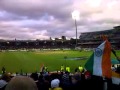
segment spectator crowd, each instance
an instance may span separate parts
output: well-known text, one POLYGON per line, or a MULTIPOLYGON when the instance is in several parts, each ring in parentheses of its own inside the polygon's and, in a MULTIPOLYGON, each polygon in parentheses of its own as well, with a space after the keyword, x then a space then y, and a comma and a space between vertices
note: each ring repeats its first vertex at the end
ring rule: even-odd
POLYGON ((120 90, 120 85, 118 85, 112 84, 112 80, 110 79, 97 76, 92 75, 89 71, 86 70, 81 68, 81 66, 77 68, 76 68, 74 73, 70 73, 68 68, 68 71, 63 71, 63 67, 61 67, 61 71, 55 72, 51 72, 43 71, 39 73, 35 72, 36 73, 32 73, 29 75, 15 74, 15 75, 8 73, 7 72, 3 73, 0 79, 0 90, 88 90, 86 89, 95 90, 120 90), (106 84, 107 82, 107 86, 106 84))

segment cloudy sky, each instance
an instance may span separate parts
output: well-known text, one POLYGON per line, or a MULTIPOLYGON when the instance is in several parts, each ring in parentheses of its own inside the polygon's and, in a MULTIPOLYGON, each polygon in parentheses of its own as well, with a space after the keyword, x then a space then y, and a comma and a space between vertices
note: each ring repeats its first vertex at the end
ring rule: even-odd
POLYGON ((78 32, 78 36, 83 32, 87 32, 103 30, 111 29, 115 26, 119 25, 120 21, 120 0, 0 0, 0 39, 16 39, 14 38, 21 40, 21 39, 26 40, 31 39, 49 39, 50 37, 55 38, 55 37, 60 38, 61 36, 65 36, 68 38, 75 38, 75 23, 73 19, 71 14, 74 10, 78 10, 80 13, 80 18, 77 22, 78 32))

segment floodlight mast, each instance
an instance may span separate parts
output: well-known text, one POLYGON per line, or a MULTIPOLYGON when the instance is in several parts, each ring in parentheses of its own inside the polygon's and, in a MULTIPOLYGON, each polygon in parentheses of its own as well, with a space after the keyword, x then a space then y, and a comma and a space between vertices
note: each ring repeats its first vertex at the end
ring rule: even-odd
POLYGON ((75 47, 77 47, 78 42, 77 41, 77 20, 79 20, 79 17, 80 13, 79 12, 75 10, 75 11, 72 12, 72 17, 75 21, 76 34, 76 43, 75 47))

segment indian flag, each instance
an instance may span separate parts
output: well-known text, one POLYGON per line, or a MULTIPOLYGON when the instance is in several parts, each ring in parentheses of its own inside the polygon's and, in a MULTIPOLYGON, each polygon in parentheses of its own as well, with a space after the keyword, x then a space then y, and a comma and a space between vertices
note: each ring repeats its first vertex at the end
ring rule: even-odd
POLYGON ((108 40, 106 40, 96 48, 91 56, 87 62, 86 62, 85 66, 86 70, 90 71, 93 75, 100 76, 104 77, 111 78, 112 74, 111 69, 111 45, 108 40))

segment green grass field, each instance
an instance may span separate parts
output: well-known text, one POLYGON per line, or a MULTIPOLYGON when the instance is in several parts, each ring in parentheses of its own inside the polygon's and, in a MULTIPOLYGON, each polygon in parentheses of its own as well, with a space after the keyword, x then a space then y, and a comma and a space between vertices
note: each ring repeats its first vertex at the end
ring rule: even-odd
MULTIPOLYGON (((18 51, 14 52, 0 52, 0 72, 3 66, 5 67, 7 72, 20 72, 22 70, 24 72, 35 72, 35 71, 39 72, 40 70, 41 65, 43 64, 48 67, 49 72, 50 71, 53 71, 60 70, 60 66, 63 65, 70 66, 71 68, 71 72, 74 72, 74 69, 80 65, 84 66, 84 65, 87 60, 88 59, 84 60, 74 60, 64 59, 65 56, 67 56, 67 58, 81 57, 83 56, 90 57, 90 56, 92 53, 92 51, 81 51, 83 52, 77 51, 72 51, 70 50, 66 51, 47 51, 31 52, 18 51)), ((118 56, 120 53, 120 51, 117 51, 118 56)), ((113 54, 112 57, 114 58, 113 54)))

